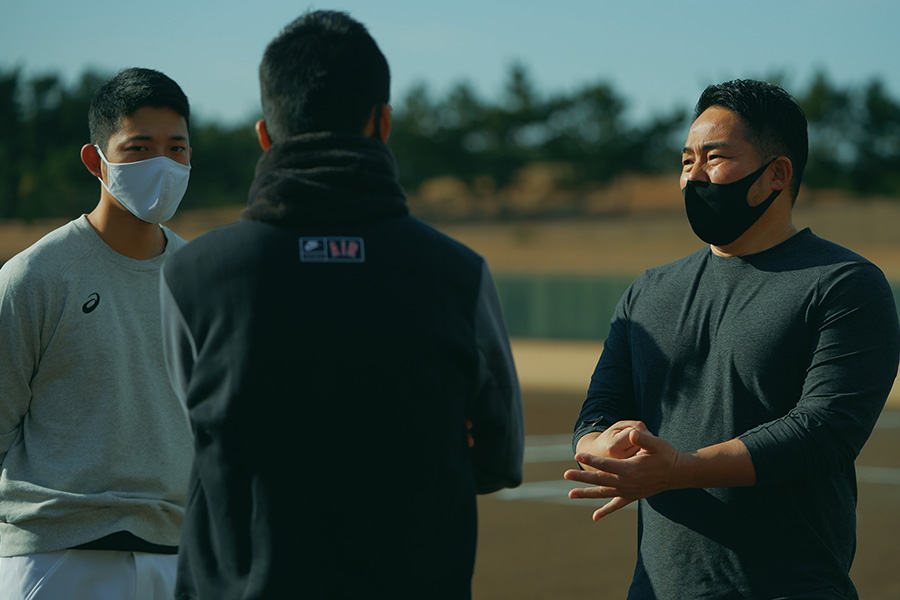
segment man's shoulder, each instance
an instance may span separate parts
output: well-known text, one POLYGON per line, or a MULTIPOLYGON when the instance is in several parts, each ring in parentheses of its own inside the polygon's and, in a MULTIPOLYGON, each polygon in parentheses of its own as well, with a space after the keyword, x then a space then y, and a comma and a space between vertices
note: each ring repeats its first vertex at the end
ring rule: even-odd
POLYGON ((775 265, 779 271, 806 271, 814 275, 817 279, 828 278, 830 274, 838 275, 842 274, 867 273, 876 274, 883 278, 881 271, 876 265, 861 255, 839 244, 817 236, 808 228, 799 232, 785 243, 753 261, 768 266, 775 265))
POLYGON ((50 231, 44 235, 30 246, 26 248, 19 253, 13 258, 20 257, 26 258, 38 254, 48 254, 65 252, 70 249, 70 245, 79 242, 83 235, 82 228, 80 224, 81 219, 77 219, 69 222, 50 231))
POLYGON ((813 257, 817 256, 823 261, 846 262, 871 263, 867 259, 848 248, 832 241, 818 236, 811 229, 806 228, 796 234, 795 238, 798 248, 801 252, 796 254, 813 257))
POLYGON ((161 226, 167 241, 166 251, 170 253, 177 251, 186 245, 188 242, 177 233, 165 226, 161 226))
POLYGON ((78 220, 68 223, 48 233, 33 244, 12 257, 0 270, 4 272, 4 279, 25 277, 29 278, 40 277, 63 269, 80 259, 88 248, 83 239, 84 231, 78 220))
POLYGON ((456 253, 463 257, 479 262, 483 261, 482 256, 474 250, 458 240, 428 224, 414 217, 410 216, 403 218, 402 222, 408 227, 410 234, 435 245, 449 252, 456 253))
POLYGON ((670 278, 681 278, 688 272, 693 272, 702 267, 711 251, 708 246, 704 246, 696 251, 672 262, 652 267, 646 270, 635 280, 634 284, 639 284, 645 281, 652 280, 658 281, 670 278))
POLYGON ((185 248, 185 252, 179 252, 179 256, 184 256, 202 249, 220 247, 233 247, 236 242, 243 241, 249 238, 270 235, 279 230, 278 226, 255 221, 246 221, 242 220, 213 228, 188 241, 173 233, 171 234, 176 240, 176 249, 185 248))
POLYGON ((875 264, 863 256, 845 247, 833 242, 814 236, 815 252, 809 253, 816 258, 813 267, 817 274, 820 285, 823 289, 837 289, 851 290, 863 300, 863 296, 870 296, 877 294, 893 297, 893 291, 883 271, 875 264))

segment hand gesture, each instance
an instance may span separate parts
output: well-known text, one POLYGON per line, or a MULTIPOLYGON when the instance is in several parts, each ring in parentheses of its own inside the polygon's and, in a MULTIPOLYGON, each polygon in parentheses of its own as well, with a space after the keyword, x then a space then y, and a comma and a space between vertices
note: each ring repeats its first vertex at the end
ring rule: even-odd
POLYGON ((602 454, 579 451, 574 458, 587 470, 569 470, 564 473, 564 479, 590 484, 594 487, 574 488, 569 493, 569 498, 611 498, 610 502, 593 512, 594 522, 636 500, 678 487, 676 473, 682 454, 665 441, 655 436, 644 427, 636 427, 633 422, 620 422, 583 446, 579 443, 579 449, 598 448, 602 454))
MULTIPOLYGON (((578 452, 606 458, 613 458, 624 459, 632 457, 640 451, 640 447, 632 443, 630 439, 631 430, 648 431, 646 425, 640 421, 620 421, 602 432, 583 436, 577 445, 578 452)), ((586 470, 595 470, 591 465, 581 464, 586 470)))

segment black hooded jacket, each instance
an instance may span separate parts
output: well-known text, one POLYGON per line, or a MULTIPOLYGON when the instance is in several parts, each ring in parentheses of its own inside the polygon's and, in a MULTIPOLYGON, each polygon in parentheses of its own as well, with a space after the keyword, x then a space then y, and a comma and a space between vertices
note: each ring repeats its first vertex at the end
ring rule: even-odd
POLYGON ((192 474, 179 563, 177 598, 466 598, 470 593, 477 531, 475 495, 519 484, 522 476, 523 431, 520 393, 497 296, 488 268, 480 256, 409 215, 391 152, 380 141, 360 136, 312 134, 277 143, 262 156, 242 220, 199 237, 167 261, 161 283, 165 345, 170 376, 189 411, 195 435, 196 458, 192 474), (475 444, 469 446, 467 421, 475 444))

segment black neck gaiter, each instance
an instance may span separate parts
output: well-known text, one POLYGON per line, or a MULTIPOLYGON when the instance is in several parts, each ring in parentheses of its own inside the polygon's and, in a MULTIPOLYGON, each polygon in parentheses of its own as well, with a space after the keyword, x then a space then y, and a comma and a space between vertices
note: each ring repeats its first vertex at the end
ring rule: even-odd
POLYGON ((327 133, 310 133, 290 138, 273 145, 263 154, 257 165, 255 179, 250 189, 248 206, 241 214, 241 219, 260 221, 290 227, 367 221, 409 214, 405 195, 398 181, 397 165, 389 147, 377 139, 358 135, 327 133))

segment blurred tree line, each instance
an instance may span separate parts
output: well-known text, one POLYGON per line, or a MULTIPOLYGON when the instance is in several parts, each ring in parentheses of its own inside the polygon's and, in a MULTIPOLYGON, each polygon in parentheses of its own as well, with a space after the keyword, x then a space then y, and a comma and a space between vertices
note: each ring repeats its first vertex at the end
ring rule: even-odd
MULTIPOLYGON (((434 99, 425 85, 416 85, 394 104, 394 121, 390 144, 397 157, 404 186, 412 193, 428 179, 450 174, 469 185, 487 180, 491 189, 502 189, 526 166, 537 163, 564 165, 565 178, 559 184, 575 188, 586 183, 606 183, 624 174, 669 172, 680 168, 680 149, 689 124, 690 108, 679 109, 634 125, 626 116, 628 102, 606 83, 592 83, 568 93, 542 94, 537 91, 525 68, 517 64, 510 67, 503 96, 494 102, 480 98, 469 84, 459 83, 444 96, 434 99)), ((0 71, 0 218, 71 217, 90 210, 97 201, 99 186, 80 163, 79 148, 88 141, 87 112, 91 96, 108 75, 87 71, 72 85, 53 74, 26 78, 19 69, 0 71)), ((860 88, 841 88, 820 71, 805 89, 790 89, 805 110, 810 124, 810 159, 804 181, 809 187, 847 189, 858 195, 882 194, 900 197, 900 106, 877 79, 860 88)), ((195 116, 192 125, 193 168, 185 208, 193 208, 244 203, 260 151, 251 122, 232 126, 204 122, 195 116)))
POLYGON ((651 173, 680 168, 680 150, 688 111, 678 110, 640 125, 630 125, 625 117, 627 102, 604 82, 587 85, 570 93, 544 96, 537 92, 524 66, 517 64, 511 67, 503 96, 495 104, 479 98, 469 84, 459 83, 443 98, 433 100, 424 84, 413 87, 395 108, 390 144, 400 164, 404 185, 413 188, 435 176, 450 174, 469 182, 488 175, 499 188, 507 185, 522 167, 537 162, 561 163, 568 166, 568 183, 575 185, 588 181, 604 182, 624 173, 651 173))

